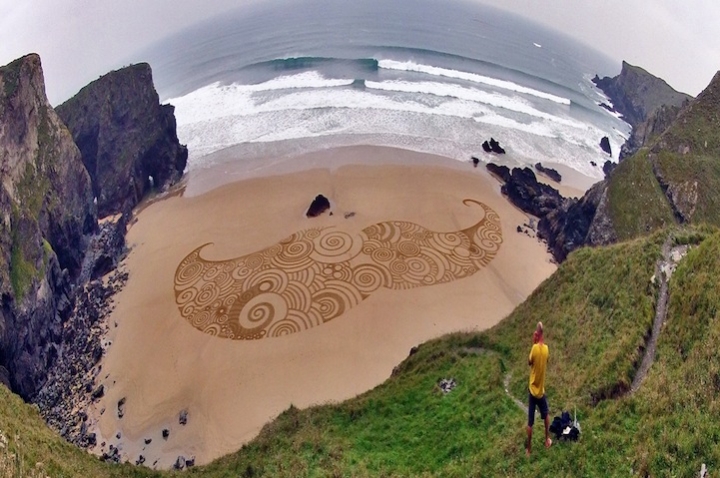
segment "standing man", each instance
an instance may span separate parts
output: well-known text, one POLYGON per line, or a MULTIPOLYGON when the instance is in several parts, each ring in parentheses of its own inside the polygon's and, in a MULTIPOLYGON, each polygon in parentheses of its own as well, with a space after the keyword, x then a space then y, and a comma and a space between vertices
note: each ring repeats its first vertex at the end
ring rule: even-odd
POLYGON ((548 406, 547 399, 545 395, 545 376, 547 364, 549 356, 549 349, 543 340, 543 326, 542 322, 538 322, 536 329, 533 335, 533 345, 529 356, 528 363, 531 368, 529 383, 529 395, 528 416, 526 455, 531 455, 532 428, 534 424, 536 406, 540 409, 540 413, 545 425, 545 445, 548 449, 553 443, 549 436, 549 425, 548 406))

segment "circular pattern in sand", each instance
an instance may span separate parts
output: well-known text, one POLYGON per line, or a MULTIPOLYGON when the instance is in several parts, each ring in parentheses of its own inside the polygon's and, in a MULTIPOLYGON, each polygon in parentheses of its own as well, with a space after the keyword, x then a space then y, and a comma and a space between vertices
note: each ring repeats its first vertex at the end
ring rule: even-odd
POLYGON ((414 223, 399 221, 389 221, 368 226, 356 235, 332 229, 311 229, 299 232, 261 251, 222 261, 210 261, 202 258, 200 252, 208 244, 198 247, 181 261, 175 273, 175 298, 181 316, 200 331, 219 337, 243 340, 282 336, 311 328, 338 317, 380 288, 399 290, 449 282, 470 276, 488 264, 496 254, 503 242, 499 216, 485 204, 466 198, 464 205, 478 204, 484 212, 483 218, 467 229, 451 232, 434 232, 414 223))

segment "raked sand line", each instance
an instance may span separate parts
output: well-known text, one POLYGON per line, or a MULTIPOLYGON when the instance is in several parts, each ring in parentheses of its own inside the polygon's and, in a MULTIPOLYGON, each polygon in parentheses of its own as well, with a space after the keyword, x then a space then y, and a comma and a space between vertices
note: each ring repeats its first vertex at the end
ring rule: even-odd
POLYGON ((318 326, 338 317, 367 298, 378 289, 404 290, 454 281, 475 274, 494 258, 502 242, 502 232, 498 215, 488 205, 467 198, 463 204, 479 206, 484 215, 477 223, 465 229, 452 232, 435 232, 408 221, 386 221, 369 226, 354 235, 332 228, 304 230, 260 251, 225 261, 213 261, 202 258, 200 253, 207 244, 196 249, 183 259, 175 274, 175 299, 181 315, 194 327, 210 335, 238 340, 256 339, 286 335, 318 326))

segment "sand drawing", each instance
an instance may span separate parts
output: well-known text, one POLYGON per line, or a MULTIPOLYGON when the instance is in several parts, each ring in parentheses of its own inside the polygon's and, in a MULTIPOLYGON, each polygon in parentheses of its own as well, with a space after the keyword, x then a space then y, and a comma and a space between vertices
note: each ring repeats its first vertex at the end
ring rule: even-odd
POLYGON ((202 258, 201 251, 207 244, 198 247, 183 259, 175 273, 174 286, 176 302, 182 316, 196 329, 215 336, 239 340, 256 339, 285 335, 315 327, 338 317, 381 288, 400 290, 445 283, 473 275, 493 259, 503 242, 498 214, 485 204, 466 198, 464 205, 479 205, 485 214, 477 223, 463 230, 451 232, 434 232, 414 223, 399 221, 382 222, 367 227, 354 235, 331 228, 303 230, 263 250, 229 260, 213 261, 202 258))

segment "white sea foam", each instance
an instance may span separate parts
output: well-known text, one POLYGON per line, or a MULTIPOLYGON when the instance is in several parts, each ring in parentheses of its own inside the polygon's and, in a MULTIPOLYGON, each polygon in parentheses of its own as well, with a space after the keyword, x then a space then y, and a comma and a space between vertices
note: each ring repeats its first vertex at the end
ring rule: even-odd
POLYGON ((563 118, 547 113, 539 111, 520 98, 493 93, 473 88, 468 88, 453 84, 432 82, 410 82, 399 80, 379 82, 366 81, 367 88, 389 91, 430 95, 454 98, 480 103, 507 110, 577 128, 586 128, 584 124, 574 120, 563 118))
MULTIPOLYGON (((324 87, 288 88, 284 91, 257 86, 251 92, 246 85, 211 85, 169 102, 175 104, 179 138, 190 148, 190 169, 204 167, 202 156, 239 143, 257 145, 288 140, 309 140, 313 138, 344 138, 345 143, 374 144, 394 146, 464 159, 481 150, 480 143, 491 136, 501 139, 511 155, 526 157, 533 161, 552 161, 566 164, 588 175, 602 176, 588 163, 604 161, 598 147, 599 138, 607 134, 596 127, 570 118, 551 115, 537 110, 523 98, 485 92, 471 88, 431 82, 412 83, 395 81, 378 83, 369 82, 366 89, 324 87)), ((283 80, 288 85, 296 84, 288 77, 283 80)))
POLYGON ((401 62, 400 61, 384 59, 379 61, 379 67, 385 69, 417 72, 431 75, 464 80, 482 84, 533 96, 560 104, 570 105, 571 101, 569 99, 526 87, 507 81, 472 73, 420 64, 410 61, 401 62))
POLYGON ((252 98, 255 94, 286 90, 331 88, 351 85, 354 79, 327 79, 314 70, 293 75, 283 76, 262 83, 249 85, 238 84, 222 85, 217 82, 199 89, 185 96, 168 100, 169 103, 174 104, 180 111, 175 115, 188 116, 186 121, 199 121, 233 114, 237 114, 241 111, 250 111, 255 103, 252 98), (190 112, 185 110, 186 102, 191 108, 190 112))

